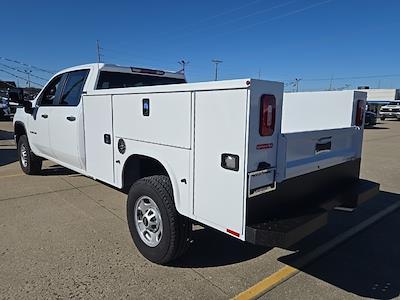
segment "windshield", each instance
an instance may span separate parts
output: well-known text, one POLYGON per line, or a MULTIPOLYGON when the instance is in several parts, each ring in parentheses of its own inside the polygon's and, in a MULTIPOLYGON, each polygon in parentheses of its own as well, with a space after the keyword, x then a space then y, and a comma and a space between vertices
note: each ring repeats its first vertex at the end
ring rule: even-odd
POLYGON ((185 83, 185 79, 177 78, 163 77, 159 76, 136 74, 104 71, 101 71, 100 74, 96 89, 105 89, 122 88, 133 87, 148 86, 159 85, 176 84, 185 83))

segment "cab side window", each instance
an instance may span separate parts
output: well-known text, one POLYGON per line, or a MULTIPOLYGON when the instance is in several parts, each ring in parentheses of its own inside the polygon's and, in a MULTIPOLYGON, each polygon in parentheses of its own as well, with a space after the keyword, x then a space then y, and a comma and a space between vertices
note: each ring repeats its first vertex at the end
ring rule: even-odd
POLYGON ((60 101, 59 105, 64 106, 76 106, 79 104, 83 87, 87 77, 89 70, 78 70, 80 71, 75 71, 68 73, 66 81, 60 101))
POLYGON ((40 104, 40 106, 51 106, 56 104, 58 95, 61 91, 62 86, 61 83, 62 75, 59 75, 51 81, 47 87, 45 89, 41 97, 40 104))

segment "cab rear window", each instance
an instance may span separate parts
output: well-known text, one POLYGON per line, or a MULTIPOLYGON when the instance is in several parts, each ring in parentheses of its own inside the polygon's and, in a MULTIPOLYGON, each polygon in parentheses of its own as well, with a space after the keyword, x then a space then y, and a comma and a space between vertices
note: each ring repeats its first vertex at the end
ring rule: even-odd
POLYGON ((156 76, 151 75, 135 74, 116 72, 104 71, 100 71, 100 73, 96 89, 102 89, 125 88, 131 87, 150 86, 157 85, 178 84, 187 82, 184 79, 156 76))

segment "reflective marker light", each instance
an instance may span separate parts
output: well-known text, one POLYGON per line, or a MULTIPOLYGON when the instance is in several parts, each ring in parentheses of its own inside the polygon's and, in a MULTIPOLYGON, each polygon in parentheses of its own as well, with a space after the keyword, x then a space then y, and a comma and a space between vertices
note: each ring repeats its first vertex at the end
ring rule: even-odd
POLYGON ((232 235, 236 237, 239 237, 240 235, 241 234, 230 229, 226 229, 227 232, 232 235))
POLYGON ((236 171, 240 170, 239 169, 239 157, 238 155, 223 153, 221 156, 221 166, 226 169, 236 171))
POLYGON ((276 100, 274 95, 263 94, 261 98, 260 111, 260 119, 259 132, 261 136, 270 136, 273 134, 275 125, 276 103, 276 100))
POLYGON ((363 121, 365 112, 365 104, 363 100, 358 100, 357 105, 356 120, 355 122, 356 126, 362 126, 363 121))

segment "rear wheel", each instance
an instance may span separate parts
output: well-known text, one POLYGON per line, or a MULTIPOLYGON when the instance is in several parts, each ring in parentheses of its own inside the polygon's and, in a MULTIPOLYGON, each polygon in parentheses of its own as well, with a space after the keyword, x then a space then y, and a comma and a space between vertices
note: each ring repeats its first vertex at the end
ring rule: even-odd
POLYGON ((23 135, 19 138, 18 143, 18 150, 19 160, 21 168, 25 174, 31 175, 38 174, 40 173, 42 165, 42 158, 41 158, 37 156, 32 152, 27 139, 26 135, 23 135))
POLYGON ((171 182, 168 177, 159 175, 147 177, 139 180, 133 184, 129 192, 127 204, 127 213, 129 229, 133 240, 136 246, 143 256, 153 262, 161 264, 165 264, 177 258, 183 254, 188 247, 191 229, 191 225, 188 219, 182 216, 177 212, 175 207, 171 182))
POLYGON ((380 118, 383 122, 385 119, 385 117, 380 117, 380 118))

